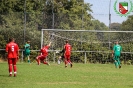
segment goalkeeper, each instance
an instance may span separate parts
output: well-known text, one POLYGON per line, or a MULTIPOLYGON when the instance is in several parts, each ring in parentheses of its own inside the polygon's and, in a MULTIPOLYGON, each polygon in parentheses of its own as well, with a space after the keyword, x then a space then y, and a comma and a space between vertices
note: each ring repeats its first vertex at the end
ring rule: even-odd
POLYGON ((24 46, 24 56, 28 59, 28 63, 30 63, 30 56, 29 58, 30 52, 30 41, 27 41, 25 45, 24 46))
POLYGON ((63 62, 65 50, 63 49, 59 52, 56 53, 62 54, 58 57, 58 64, 62 63, 61 62, 62 60, 63 62))
POLYGON ((122 48, 118 43, 118 41, 116 41, 116 45, 114 45, 112 53, 112 56, 115 62, 114 63, 116 68, 119 68, 117 67, 121 68, 120 61, 120 56, 122 49, 122 48))

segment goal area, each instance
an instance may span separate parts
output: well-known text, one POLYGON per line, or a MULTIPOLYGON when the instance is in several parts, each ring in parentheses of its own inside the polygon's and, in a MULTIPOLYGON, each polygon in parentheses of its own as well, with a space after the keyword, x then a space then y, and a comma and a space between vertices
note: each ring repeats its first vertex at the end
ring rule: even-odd
POLYGON ((110 31, 92 30, 71 30, 53 29, 42 29, 41 32, 41 47, 46 44, 48 44, 51 40, 52 44, 49 50, 50 52, 54 52, 62 50, 65 43, 65 39, 66 41, 67 39, 72 46, 72 53, 71 57, 73 61, 76 60, 77 62, 79 61, 87 63, 88 62, 94 63, 98 62, 100 63, 111 62, 113 61, 111 55, 112 50, 115 43, 115 41, 119 41, 119 43, 122 47, 122 56, 121 54, 122 61, 127 61, 131 60, 132 62, 133 52, 133 31, 110 31))

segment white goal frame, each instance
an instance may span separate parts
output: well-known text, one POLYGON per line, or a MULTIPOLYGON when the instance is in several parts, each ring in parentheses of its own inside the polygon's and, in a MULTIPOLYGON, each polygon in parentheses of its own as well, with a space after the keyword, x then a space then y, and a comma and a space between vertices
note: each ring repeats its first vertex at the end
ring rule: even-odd
MULTIPOLYGON (((41 32, 41 48, 42 48, 44 41, 44 33, 42 32, 47 31, 60 32, 87 32, 94 33, 92 32, 96 33, 98 32, 101 33, 99 32, 108 33, 133 33, 133 31, 110 31, 96 30, 70 30, 56 29, 42 29, 41 32)), ((109 51, 84 51, 80 50, 82 51, 77 51, 73 50, 72 52, 77 52, 84 53, 84 63, 88 62, 87 61, 87 58, 86 53, 92 53, 96 52, 101 53, 112 53, 109 51)), ((54 55, 57 53, 55 52, 60 50, 49 50, 50 52, 54 52, 54 55)), ((107 42, 105 43, 108 43, 109 45, 113 42, 110 42, 110 40, 107 42)), ((133 54, 133 52, 121 52, 124 53, 128 53, 133 54)), ((55 63, 55 56, 53 59, 55 63)), ((123 42, 128 42, 126 40, 123 42)), ((111 36, 110 34, 109 36, 111 36)), ((132 39, 132 41, 133 41, 133 40, 132 39)), ((120 41, 119 40, 119 42, 120 42, 120 41)), ((110 48, 110 50, 111 50, 111 49, 110 48)))
MULTIPOLYGON (((58 31, 59 33, 59 31, 64 32, 97 32, 95 33, 99 32, 103 32, 106 33, 104 32, 108 33, 113 32, 111 33, 115 32, 113 33, 119 33, 117 32, 122 33, 133 33, 133 31, 112 31, 98 30, 70 30, 56 29, 41 29, 41 49, 43 45, 43 40, 44 42, 43 37, 43 31, 54 31, 52 32, 56 31, 54 32, 58 31)), ((112 42, 108 41, 109 44, 112 42)))

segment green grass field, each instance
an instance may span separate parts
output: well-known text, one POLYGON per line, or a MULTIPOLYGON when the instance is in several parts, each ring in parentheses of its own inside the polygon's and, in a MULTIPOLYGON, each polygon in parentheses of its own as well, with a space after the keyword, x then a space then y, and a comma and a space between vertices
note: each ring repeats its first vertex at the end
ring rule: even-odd
POLYGON ((8 67, 7 63, 3 62, 5 63, 0 63, 0 88, 133 88, 133 66, 131 65, 122 65, 122 68, 120 69, 116 69, 113 64, 88 64, 74 63, 73 66, 74 64, 73 68, 68 68, 70 67, 64 68, 64 63, 63 63, 60 65, 50 63, 52 64, 49 66, 41 64, 40 66, 36 65, 36 63, 32 63, 30 66, 28 63, 19 63, 17 64, 18 72, 17 77, 8 77, 8 67))

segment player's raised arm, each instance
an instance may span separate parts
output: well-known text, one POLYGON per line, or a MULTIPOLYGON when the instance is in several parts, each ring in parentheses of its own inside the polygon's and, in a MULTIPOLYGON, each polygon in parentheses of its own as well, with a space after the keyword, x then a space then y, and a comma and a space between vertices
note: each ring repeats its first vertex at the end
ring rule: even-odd
POLYGON ((51 42, 47 45, 50 46, 51 46, 51 42))

